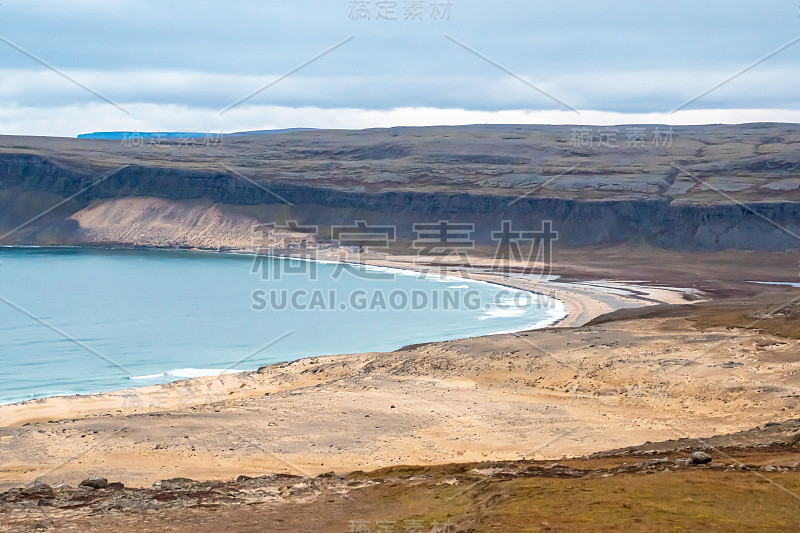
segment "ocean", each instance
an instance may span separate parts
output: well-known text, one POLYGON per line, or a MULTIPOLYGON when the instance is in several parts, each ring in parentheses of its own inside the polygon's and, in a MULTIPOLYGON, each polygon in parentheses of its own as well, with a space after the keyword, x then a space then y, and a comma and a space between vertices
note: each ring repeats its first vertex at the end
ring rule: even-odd
POLYGON ((483 282, 399 270, 280 258, 179 251, 78 249, 68 248, 0 248, 0 404, 51 396, 95 393, 170 382, 179 379, 257 369, 261 366, 313 356, 394 350, 406 345, 544 327, 565 316, 564 304, 551 298, 483 282))

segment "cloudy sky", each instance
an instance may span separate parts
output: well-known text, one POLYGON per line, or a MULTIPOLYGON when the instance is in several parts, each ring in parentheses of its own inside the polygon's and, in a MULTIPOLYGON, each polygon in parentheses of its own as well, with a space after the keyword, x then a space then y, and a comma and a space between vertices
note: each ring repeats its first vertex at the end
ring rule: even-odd
POLYGON ((797 0, 668 0, 661 1, 577 0, 229 0, 225 1, 181 0, 2 0, 0 7, 0 133, 69 136, 92 131, 235 131, 289 127, 354 128, 405 125, 485 123, 558 123, 565 124, 750 122, 766 120, 800 122, 800 6, 797 0))

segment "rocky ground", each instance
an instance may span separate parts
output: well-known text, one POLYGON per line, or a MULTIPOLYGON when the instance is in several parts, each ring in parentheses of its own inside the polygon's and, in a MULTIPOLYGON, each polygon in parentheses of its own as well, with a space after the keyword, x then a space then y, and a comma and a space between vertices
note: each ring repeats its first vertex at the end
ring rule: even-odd
POLYGON ((399 467, 340 475, 329 472, 312 478, 285 474, 273 474, 256 477, 240 476, 234 481, 199 481, 183 478, 161 480, 146 488, 132 488, 101 478, 88 478, 75 486, 35 483, 0 494, 0 515, 4 520, 1 531, 87 531, 91 530, 138 531, 432 531, 663 531, 707 529, 725 531, 796 531, 800 513, 800 419, 729 435, 655 443, 556 462, 527 460, 446 465, 434 467, 399 467))

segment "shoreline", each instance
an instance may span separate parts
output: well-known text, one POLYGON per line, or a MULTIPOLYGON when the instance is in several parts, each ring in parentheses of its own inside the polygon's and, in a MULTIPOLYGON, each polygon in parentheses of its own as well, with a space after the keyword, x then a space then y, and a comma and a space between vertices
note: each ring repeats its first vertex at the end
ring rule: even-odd
MULTIPOLYGON (((629 293, 621 295, 604 294, 599 285, 617 282, 561 282, 556 279, 537 280, 511 277, 508 273, 480 270, 494 267, 490 259, 475 258, 474 267, 466 268, 457 264, 440 264, 448 270, 433 275, 441 279, 446 277, 526 292, 551 299, 563 306, 563 316, 546 318, 528 328, 512 331, 499 331, 462 339, 424 341, 424 344, 458 341, 548 329, 577 327, 602 314, 620 309, 670 303, 690 303, 679 299, 678 295, 684 295, 691 290, 676 288, 658 288, 658 294, 642 290, 642 286, 631 283, 617 284, 620 289, 629 293)), ((360 354, 309 355, 293 360, 270 364, 256 369, 239 371, 234 373, 183 378, 161 384, 128 387, 111 391, 55 395, 19 401, 0 405, 0 427, 16 426, 43 420, 58 420, 73 417, 77 414, 112 408, 111 397, 119 404, 119 397, 127 394, 146 395, 198 381, 217 379, 225 375, 239 376, 258 372, 264 368, 329 357, 346 357, 360 354)), ((415 263, 420 259, 415 256, 388 256, 383 258, 359 255, 359 261, 342 260, 338 250, 332 250, 315 259, 285 255, 274 255, 278 258, 349 264, 371 268, 395 270, 405 274, 430 274, 415 263)), ((125 251, 181 252, 204 253, 211 255, 250 256, 257 255, 253 250, 230 250, 178 249, 146 246, 138 247, 106 246, 2 246, 7 249, 61 249, 125 251)), ((406 346, 399 346, 395 351, 401 350, 406 346)))
MULTIPOLYGON (((730 433, 781 419, 794 409, 794 401, 781 392, 796 385, 796 362, 790 357, 793 345, 753 330, 696 327, 691 306, 676 313, 634 313, 638 318, 579 328, 589 319, 609 311, 668 303, 698 303, 702 292, 668 286, 670 277, 650 276, 651 281, 629 281, 640 275, 587 274, 569 264, 554 269, 554 274, 566 273, 568 278, 537 280, 514 266, 509 271, 491 272, 491 259, 480 259, 468 269, 453 263, 446 266, 457 276, 560 298, 572 314, 555 326, 522 332, 418 344, 390 352, 311 357, 234 374, 196 378, 102 394, 46 398, 0 407, 0 444, 5 452, 0 471, 0 489, 40 479, 44 482, 76 484, 90 476, 102 476, 136 488, 174 477, 223 480, 274 473, 313 476, 327 472, 369 471, 385 467, 534 459, 552 460, 688 436, 695 438, 730 433), (776 385, 767 391, 758 387, 765 381, 776 385)), ((375 267, 415 267, 413 257, 359 257, 375 267)), ((784 298, 778 288, 774 298, 784 298)))
MULTIPOLYGON (((432 274, 421 269, 411 268, 407 266, 389 266, 375 262, 365 262, 345 261, 323 258, 312 258, 287 255, 267 255, 278 259, 310 261, 315 261, 321 264, 345 264, 383 271, 394 271, 406 276, 418 274, 433 282, 445 280, 449 277, 471 283, 477 283, 494 287, 528 293, 549 299, 554 305, 548 305, 544 310, 545 317, 540 320, 519 329, 490 331, 479 335, 449 339, 430 339, 422 342, 431 343, 493 336, 553 327, 569 318, 566 303, 540 290, 517 287, 511 284, 493 280, 474 279, 468 276, 462 276, 454 273, 432 274), (554 314, 552 309, 562 307, 554 314)), ((256 257, 257 252, 250 250, 230 250, 180 249, 146 246, 137 247, 123 246, 30 246, 0 245, 0 249, 51 250, 85 250, 165 252, 206 254, 213 256, 256 257)), ((222 374, 208 374, 204 375, 179 378, 160 384, 135 386, 96 392, 68 393, 60 393, 6 403, 0 403, 0 427, 2 427, 2 408, 9 406, 23 406, 52 399, 68 399, 77 400, 119 393, 130 390, 149 390, 154 387, 162 387, 193 379, 218 377, 222 374)), ((349 352, 340 354, 323 353, 316 355, 306 355, 300 358, 277 362, 271 364, 282 364, 298 361, 302 359, 332 356, 344 356, 362 352, 349 352)), ((260 367, 223 373, 237 374, 257 371, 260 367)), ((408 345, 406 342, 389 351, 399 350, 408 345)))
MULTIPOLYGON (((790 416, 795 401, 781 392, 795 384, 798 364, 791 356, 793 346, 751 330, 738 330, 720 339, 720 329, 701 330, 688 319, 664 317, 622 321, 584 328, 555 328, 410 346, 394 352, 318 357, 263 367, 257 371, 186 380, 164 385, 90 397, 49 399, 17 408, 18 424, 0 429, 4 456, 0 469, 0 490, 37 480, 75 485, 91 475, 117 480, 130 487, 146 487, 158 480, 174 478, 230 480, 242 475, 254 477, 272 473, 311 477, 327 472, 342 473, 405 465, 431 465, 529 459, 554 460, 683 437, 702 438, 743 430, 790 416), (702 346, 715 346, 699 363, 695 361, 702 346), (730 382, 754 384, 732 393, 730 382), (758 385, 766 381, 775 386, 765 392, 758 385), (613 397, 596 395, 602 391, 613 391, 613 397), (733 365, 731 349, 739 350, 733 365)), ((0 409, 6 420, 16 413, 0 409)))

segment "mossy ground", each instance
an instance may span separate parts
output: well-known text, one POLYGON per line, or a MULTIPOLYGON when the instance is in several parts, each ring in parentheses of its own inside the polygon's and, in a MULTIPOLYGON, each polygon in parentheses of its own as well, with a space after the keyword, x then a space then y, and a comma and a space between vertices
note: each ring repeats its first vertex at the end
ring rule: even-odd
POLYGON ((510 531, 519 532, 564 531, 604 532, 613 531, 719 531, 734 532, 800 531, 800 474, 717 472, 697 469, 675 472, 638 473, 591 479, 528 478, 505 480, 493 480, 470 485, 429 485, 384 487, 374 490, 359 503, 364 515, 353 514, 373 526, 382 520, 401 525, 416 518, 427 524, 452 522, 454 531, 510 531))

